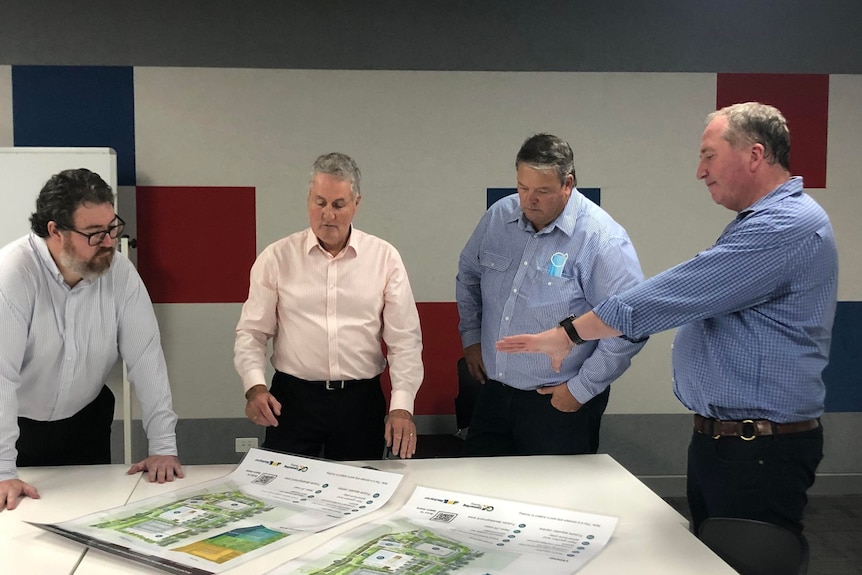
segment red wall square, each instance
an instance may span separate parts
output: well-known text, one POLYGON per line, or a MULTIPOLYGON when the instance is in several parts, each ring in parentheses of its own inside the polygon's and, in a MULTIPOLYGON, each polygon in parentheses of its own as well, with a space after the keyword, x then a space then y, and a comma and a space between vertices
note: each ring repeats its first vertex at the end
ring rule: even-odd
POLYGON ((154 303, 223 303, 244 302, 248 296, 249 272, 256 256, 255 187, 158 187, 138 186, 136 190, 138 269, 154 303))
POLYGON ((777 107, 787 119, 791 134, 791 170, 794 175, 803 175, 805 188, 826 188, 829 82, 829 75, 787 74, 718 74, 717 83, 716 108, 721 108, 731 104, 749 101, 757 101, 777 107))
MULTIPOLYGON (((454 399, 458 392, 457 369, 457 361, 464 354, 458 329, 459 316, 456 302, 417 302, 423 338, 423 361, 425 373, 424 380, 416 399, 414 415, 451 415, 455 413, 454 399)), ((388 402, 391 386, 387 369, 382 376, 383 388, 388 402)))

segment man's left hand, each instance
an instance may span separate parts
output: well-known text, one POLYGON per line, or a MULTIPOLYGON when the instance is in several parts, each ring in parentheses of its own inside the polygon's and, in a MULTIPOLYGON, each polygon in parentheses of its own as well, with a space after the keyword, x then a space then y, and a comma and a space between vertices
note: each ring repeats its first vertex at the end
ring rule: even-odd
POLYGON ((537 392, 542 395, 551 395, 551 405, 558 410, 562 412, 576 412, 582 405, 570 392, 566 383, 562 383, 554 386, 548 386, 537 389, 537 392))
POLYGON ((152 455, 137 463, 133 464, 127 473, 129 475, 144 471, 148 473, 148 481, 161 483, 170 482, 177 478, 183 478, 184 474, 177 456, 169 455, 152 455))
POLYGON ((385 428, 385 439, 387 447, 391 447, 392 453, 403 459, 411 458, 415 454, 416 446, 416 429, 412 414, 405 410, 401 409, 391 410, 386 419, 385 428))

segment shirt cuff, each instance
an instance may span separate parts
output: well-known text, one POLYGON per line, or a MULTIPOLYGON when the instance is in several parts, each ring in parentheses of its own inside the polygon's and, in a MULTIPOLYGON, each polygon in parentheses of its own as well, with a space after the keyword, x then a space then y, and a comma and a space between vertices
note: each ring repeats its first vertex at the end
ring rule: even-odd
POLYGON ((481 342, 481 331, 482 330, 478 329, 465 332, 461 334, 462 345, 463 349, 481 342))
POLYGON ((406 410, 413 415, 414 405, 415 396, 406 390, 392 390, 390 400, 390 406, 389 411, 400 409, 406 410))
POLYGON ((594 394, 583 386, 577 378, 567 381, 567 386, 570 392, 579 403, 583 405, 592 399, 596 394, 594 394))
POLYGON ((592 310, 605 324, 627 336, 633 336, 633 308, 619 299, 617 296, 611 296, 592 310))
POLYGON ((157 438, 148 438, 149 448, 149 455, 170 455, 177 456, 178 452, 176 444, 176 434, 172 434, 168 436, 157 438))
POLYGON ((0 481, 3 481, 13 479, 17 479, 18 477, 16 465, 14 461, 2 461, 0 464, 0 481))
POLYGON ((243 392, 244 395, 252 388, 258 385, 262 385, 267 388, 266 379, 264 371, 259 369, 251 369, 242 376, 243 392))

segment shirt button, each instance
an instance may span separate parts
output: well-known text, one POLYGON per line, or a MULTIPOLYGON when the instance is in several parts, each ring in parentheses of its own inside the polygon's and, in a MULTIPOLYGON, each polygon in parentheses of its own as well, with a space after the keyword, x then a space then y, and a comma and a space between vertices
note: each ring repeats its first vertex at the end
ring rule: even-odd
POLYGON ((503 375, 502 371, 501 373, 500 371, 498 374, 498 377, 502 377, 503 375))
POLYGON ((504 318, 506 320, 504 321, 509 321, 510 318, 508 316, 504 318))
POLYGON ((517 293, 517 288, 515 288, 514 290, 513 288, 513 293, 517 293))
POLYGON ((525 261, 523 262, 526 267, 528 265, 528 261, 525 261))

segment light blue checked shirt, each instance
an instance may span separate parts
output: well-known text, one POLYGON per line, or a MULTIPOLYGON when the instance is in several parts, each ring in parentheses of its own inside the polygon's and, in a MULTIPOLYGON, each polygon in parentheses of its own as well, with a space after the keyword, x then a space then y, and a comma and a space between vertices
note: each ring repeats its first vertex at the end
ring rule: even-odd
POLYGON ((576 348, 565 361, 560 374, 552 371, 547 357, 539 354, 509 354, 495 351, 494 343, 503 336, 540 332, 556 326, 558 322, 572 314, 582 315, 611 295, 638 284, 643 278, 638 258, 625 230, 604 211, 574 189, 561 216, 537 233, 521 211, 517 194, 498 200, 485 214, 461 253, 456 284, 456 296, 460 317, 459 329, 464 347, 481 342, 483 360, 488 377, 519 389, 531 390, 565 381, 574 397, 582 404, 602 392, 629 367, 632 358, 645 343, 632 343, 620 338, 588 342, 576 348), (549 274, 551 258, 555 253, 568 254, 559 277, 549 274))
POLYGON ((781 424, 819 417, 824 409, 825 388, 820 374, 827 364, 836 303, 838 271, 837 253, 831 225, 825 211, 803 191, 802 178, 794 177, 742 212, 725 229, 713 247, 629 290, 609 299, 594 310, 605 323, 634 338, 679 326, 673 349, 674 393, 688 409, 705 416, 728 420, 767 419, 781 424))
POLYGON ((0 249, 0 481, 16 477, 16 442, 19 434, 17 418, 21 416, 40 421, 54 421, 71 417, 96 398, 119 356, 126 361, 129 377, 141 405, 143 424, 149 439, 149 455, 177 455, 175 428, 177 417, 172 408, 172 397, 156 319, 149 296, 135 268, 123 254, 116 252, 108 272, 93 281, 82 280, 71 289, 64 281, 43 239, 32 233, 0 249))

